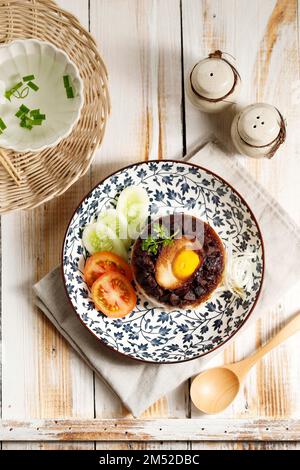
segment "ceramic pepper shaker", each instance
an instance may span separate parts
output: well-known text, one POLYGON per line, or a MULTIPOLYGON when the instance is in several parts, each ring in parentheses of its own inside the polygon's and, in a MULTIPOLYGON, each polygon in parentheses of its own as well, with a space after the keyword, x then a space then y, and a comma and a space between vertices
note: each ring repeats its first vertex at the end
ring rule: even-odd
POLYGON ((284 119, 278 109, 271 105, 263 103, 257 103, 246 107, 239 113, 235 117, 232 124, 231 133, 233 141, 238 151, 242 154, 255 158, 272 158, 278 149, 284 142, 286 138, 286 127, 284 119))
POLYGON ((192 104, 202 111, 209 113, 215 113, 220 112, 235 103, 240 90, 241 82, 240 75, 234 66, 226 59, 221 51, 216 51, 210 54, 206 59, 200 61, 194 66, 187 80, 187 93, 192 104))

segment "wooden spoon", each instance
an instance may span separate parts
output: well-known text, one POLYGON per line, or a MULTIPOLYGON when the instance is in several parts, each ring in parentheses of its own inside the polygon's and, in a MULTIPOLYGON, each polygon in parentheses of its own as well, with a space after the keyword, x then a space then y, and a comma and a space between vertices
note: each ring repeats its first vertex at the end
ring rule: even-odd
POLYGON ((21 183, 21 175, 12 163, 8 155, 8 151, 1 148, 0 149, 0 162, 7 172, 19 187, 21 183))
POLYGON ((192 401, 198 409, 207 414, 213 414, 221 412, 231 404, 238 394, 242 382, 249 371, 262 357, 298 331, 300 330, 300 314, 297 314, 277 335, 264 346, 251 356, 239 362, 215 368, 205 371, 197 376, 192 383, 190 392, 192 401))

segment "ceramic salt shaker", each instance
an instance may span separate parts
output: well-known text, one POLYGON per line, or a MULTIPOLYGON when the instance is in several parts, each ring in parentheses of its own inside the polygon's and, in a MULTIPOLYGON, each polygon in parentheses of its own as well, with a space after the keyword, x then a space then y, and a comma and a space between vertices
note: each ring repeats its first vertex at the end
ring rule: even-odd
POLYGON ((216 51, 209 55, 206 59, 199 61, 193 68, 187 80, 187 93, 192 104, 202 111, 208 113, 215 113, 220 112, 235 103, 237 97, 239 93, 241 85, 240 75, 236 69, 228 60, 224 58, 224 54, 220 51, 216 51))
POLYGON ((253 158, 272 158, 276 152, 286 139, 286 128, 285 121, 278 109, 271 105, 263 103, 257 103, 246 107, 239 113, 235 117, 232 124, 231 133, 233 141, 237 149, 240 153, 253 158))

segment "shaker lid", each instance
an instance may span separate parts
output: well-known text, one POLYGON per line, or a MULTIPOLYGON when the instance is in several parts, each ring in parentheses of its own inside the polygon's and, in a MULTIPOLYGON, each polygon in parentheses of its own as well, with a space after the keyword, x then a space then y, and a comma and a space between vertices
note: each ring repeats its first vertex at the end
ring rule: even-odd
POLYGON ((279 135, 281 127, 281 118, 277 109, 273 106, 262 103, 258 103, 249 106, 242 112, 238 121, 238 132, 241 138, 247 143, 254 146, 266 146, 272 143, 279 135))
POLYGON ((232 89, 234 85, 235 79, 234 73, 229 63, 220 58, 207 58, 198 63, 193 70, 191 78, 192 84, 196 92, 202 96, 209 99, 219 99, 227 95, 232 89))

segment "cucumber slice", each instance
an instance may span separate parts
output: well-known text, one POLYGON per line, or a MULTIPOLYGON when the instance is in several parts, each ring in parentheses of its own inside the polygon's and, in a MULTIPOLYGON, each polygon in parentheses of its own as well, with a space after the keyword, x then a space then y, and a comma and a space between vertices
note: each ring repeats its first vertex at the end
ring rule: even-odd
POLYGON ((122 241, 118 237, 115 232, 109 227, 101 222, 97 222, 96 227, 96 233, 100 242, 104 247, 99 251, 107 251, 112 252, 120 256, 125 260, 129 259, 128 258, 128 254, 126 249, 122 241))
POLYGON ((117 212, 122 215, 127 219, 128 227, 128 234, 131 239, 136 239, 140 233, 144 226, 149 214, 149 209, 150 203, 148 194, 146 190, 140 186, 132 186, 123 190, 123 191, 120 195, 117 205, 117 212))
POLYGON ((97 223, 86 226, 83 232, 82 239, 83 244, 87 251, 92 255, 95 253, 100 252, 106 251, 113 252, 124 258, 126 261, 127 257, 127 253, 125 248, 121 241, 117 239, 115 233, 110 230, 109 228, 104 225, 102 227, 97 223))
POLYGON ((131 242, 128 236, 128 226, 126 218, 122 214, 117 212, 116 209, 109 209, 99 214, 98 218, 98 222, 99 222, 109 227, 112 231, 116 233, 117 237, 122 241, 126 249, 129 249, 131 242))

